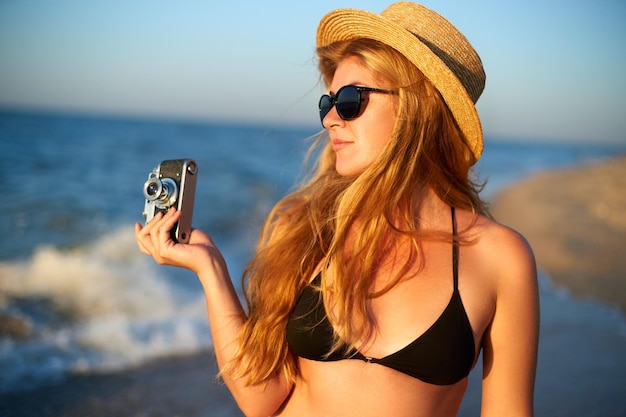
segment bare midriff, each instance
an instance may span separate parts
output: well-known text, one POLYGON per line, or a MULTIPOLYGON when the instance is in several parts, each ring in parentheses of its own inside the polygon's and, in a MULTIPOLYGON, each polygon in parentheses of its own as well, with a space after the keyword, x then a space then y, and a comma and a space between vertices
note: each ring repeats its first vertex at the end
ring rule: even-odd
POLYGON ((453 385, 440 386, 426 383, 397 371, 379 365, 357 360, 345 360, 334 362, 321 362, 299 359, 300 374, 293 391, 281 410, 277 415, 283 417, 378 417, 383 416, 406 417, 452 417, 456 416, 467 385, 467 377, 453 385))

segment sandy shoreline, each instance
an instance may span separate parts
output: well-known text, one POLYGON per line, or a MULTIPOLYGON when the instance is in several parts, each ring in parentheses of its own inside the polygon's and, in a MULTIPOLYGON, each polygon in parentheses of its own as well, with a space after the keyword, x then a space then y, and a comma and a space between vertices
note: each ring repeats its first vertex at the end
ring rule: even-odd
MULTIPOLYGON (((496 218, 523 233, 533 246, 540 268, 547 271, 555 282, 568 288, 578 297, 599 299, 618 305, 626 312, 626 256, 622 255, 626 237, 626 156, 596 164, 540 174, 507 188, 494 198, 493 211, 496 218)), ((111 374, 75 376, 60 383, 28 391, 0 396, 0 417, 78 417, 133 416, 242 417, 226 388, 215 380, 216 366, 212 352, 202 352, 193 355, 163 359, 137 368, 111 374)), ((622 385, 626 372, 626 320, 601 305, 579 303, 548 290, 542 297, 542 323, 536 391, 536 416, 626 416, 626 388, 622 385)), ((479 416, 480 410, 480 368, 470 374, 470 384, 459 417, 479 416)))
POLYGON ((563 170, 545 172, 527 179, 506 189, 496 196, 492 205, 494 217, 499 221, 512 227, 522 233, 528 240, 533 248, 539 268, 545 269, 555 282, 566 287, 579 297, 598 299, 618 306, 626 313, 626 257, 623 250, 626 245, 626 156, 563 170))

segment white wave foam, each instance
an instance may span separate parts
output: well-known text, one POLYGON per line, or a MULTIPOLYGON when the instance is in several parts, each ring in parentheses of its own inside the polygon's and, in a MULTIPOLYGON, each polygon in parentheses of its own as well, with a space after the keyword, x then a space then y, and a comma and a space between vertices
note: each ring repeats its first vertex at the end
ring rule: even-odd
MULTIPOLYGON (((132 226, 128 226, 105 235, 89 245, 65 251, 54 247, 39 247, 27 261, 0 263, 0 320, 10 318, 23 324, 22 336, 5 332, 0 337, 0 392, 13 390, 63 376, 66 372, 82 372, 117 369, 135 365, 156 357, 206 348, 211 345, 204 297, 199 286, 194 287, 191 282, 180 282, 181 277, 172 277, 173 270, 156 265, 150 258, 140 253, 133 238, 132 226)), ((195 278, 184 276, 183 280, 195 278)))

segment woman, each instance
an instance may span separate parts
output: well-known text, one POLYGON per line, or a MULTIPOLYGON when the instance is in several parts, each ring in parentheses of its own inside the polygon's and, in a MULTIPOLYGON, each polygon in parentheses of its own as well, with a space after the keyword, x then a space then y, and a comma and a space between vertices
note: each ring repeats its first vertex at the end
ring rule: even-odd
POLYGON ((136 224, 136 238, 142 251, 161 263, 187 268, 197 273, 205 291, 215 351, 221 375, 243 412, 250 416, 456 416, 467 385, 467 376, 483 349, 482 416, 531 416, 538 333, 538 304, 536 270, 531 249, 518 233, 490 219, 469 172, 482 153, 482 130, 474 105, 484 86, 483 66, 470 44, 449 22, 429 9, 410 3, 395 3, 380 15, 352 9, 337 10, 324 17, 318 29, 317 41, 320 72, 329 92, 320 99, 320 114, 325 134, 316 172, 305 185, 278 203, 268 217, 255 255, 245 272, 247 311, 240 304, 223 259, 208 235, 194 229, 189 245, 172 242, 169 232, 180 216, 175 210, 159 215, 143 228, 136 224))

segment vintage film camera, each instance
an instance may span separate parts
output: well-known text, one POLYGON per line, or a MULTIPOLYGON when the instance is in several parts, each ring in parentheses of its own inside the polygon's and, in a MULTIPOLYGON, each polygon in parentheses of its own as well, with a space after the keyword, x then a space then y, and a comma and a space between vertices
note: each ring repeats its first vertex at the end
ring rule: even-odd
POLYGON ((197 163, 191 159, 179 159, 175 160, 165 160, 149 174, 148 179, 143 186, 143 192, 146 199, 143 214, 147 224, 158 212, 166 213, 170 207, 175 207, 182 212, 182 216, 171 232, 172 240, 181 243, 188 243, 191 230, 198 169, 197 163))

